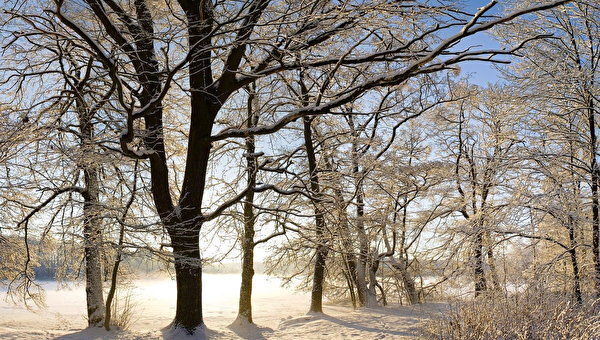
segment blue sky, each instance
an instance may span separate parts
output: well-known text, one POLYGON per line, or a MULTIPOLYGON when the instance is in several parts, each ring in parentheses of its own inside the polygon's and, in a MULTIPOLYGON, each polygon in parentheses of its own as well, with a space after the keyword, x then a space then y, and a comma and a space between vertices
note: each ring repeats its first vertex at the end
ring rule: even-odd
MULTIPOLYGON (((498 81, 500 77, 500 73, 496 69, 492 63, 473 61, 460 64, 462 76, 463 75, 471 74, 470 82, 481 86, 485 86, 489 83, 494 83, 498 81)), ((479 48, 480 49, 492 49, 499 48, 500 46, 489 33, 479 33, 462 41, 461 43, 457 45, 457 49, 462 49, 470 46, 479 48)), ((470 1, 465 1, 466 5, 465 9, 474 14, 478 9, 491 1, 485 0, 468 0, 470 1)), ((499 3, 489 12, 496 15, 501 9, 503 1, 499 1, 499 3)))
MULTIPOLYGON (((481 86, 485 86, 489 83, 494 83, 498 81, 500 77, 500 74, 493 64, 488 62, 474 61, 460 63, 461 73, 463 75, 471 74, 470 82, 481 86)), ((479 46, 479 48, 499 48, 498 43, 493 40, 494 39, 487 34, 480 34, 469 38, 462 42, 456 47, 461 48, 469 46, 479 46)))

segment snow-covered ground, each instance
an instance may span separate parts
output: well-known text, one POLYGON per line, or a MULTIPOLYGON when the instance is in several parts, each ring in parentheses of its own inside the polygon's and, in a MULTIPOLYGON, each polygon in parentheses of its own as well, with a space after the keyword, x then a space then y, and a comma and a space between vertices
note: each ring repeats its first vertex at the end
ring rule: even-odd
MULTIPOLYGON (((438 304, 427 304, 413 307, 401 306, 354 311, 350 307, 326 304, 324 309, 325 315, 307 315, 310 295, 280 287, 280 280, 262 275, 255 276, 254 284, 253 305, 255 327, 243 326, 230 327, 237 314, 237 300, 240 279, 238 274, 204 274, 204 313, 210 339, 354 339, 398 339, 411 338, 418 334, 418 324, 445 307, 438 304)), ((134 308, 134 319, 129 330, 107 332, 101 329, 86 330, 84 286, 57 289, 57 284, 53 282, 45 283, 47 309, 33 313, 24 308, 5 301, 6 293, 1 291, 0 312, 0 339, 28 340, 33 339, 95 339, 99 340, 118 339, 174 339, 182 337, 161 329, 172 320, 175 304, 175 282, 169 279, 149 279, 133 281, 132 296, 134 308)))

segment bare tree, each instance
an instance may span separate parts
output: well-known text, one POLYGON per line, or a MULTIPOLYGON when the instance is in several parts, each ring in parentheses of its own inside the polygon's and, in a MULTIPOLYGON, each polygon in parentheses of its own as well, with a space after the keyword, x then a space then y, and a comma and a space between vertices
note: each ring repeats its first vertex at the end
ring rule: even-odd
MULTIPOLYGON (((599 42, 600 32, 598 18, 600 11, 595 1, 574 1, 562 11, 554 10, 544 14, 537 14, 535 23, 519 23, 512 28, 503 30, 502 34, 509 39, 529 34, 533 30, 553 35, 552 38, 538 41, 524 50, 523 58, 507 72, 512 80, 521 87, 523 95, 528 96, 532 106, 528 109, 539 115, 539 132, 545 136, 547 149, 545 155, 554 159, 561 159, 564 168, 571 168, 572 188, 576 188, 580 182, 588 188, 578 194, 590 202, 589 206, 591 231, 590 235, 596 296, 600 296, 600 241, 599 188, 600 172, 598 164, 597 116, 598 112, 598 77, 600 73, 600 46, 599 42), (551 149, 559 144, 563 145, 558 153, 551 149)), ((573 245, 573 253, 577 246, 573 245)))
MULTIPOLYGON (((177 282, 177 305, 172 327, 183 327, 190 333, 203 332, 200 247, 198 235, 204 225, 244 198, 250 187, 230 197, 221 197, 219 206, 209 212, 204 209, 207 172, 213 144, 225 140, 273 133, 306 116, 329 113, 377 88, 400 84, 421 74, 440 72, 466 60, 496 61, 522 47, 521 41, 513 48, 501 50, 477 49, 456 50, 455 45, 462 40, 525 14, 558 6, 569 1, 553 1, 497 17, 486 15, 497 3, 491 2, 471 15, 450 6, 450 2, 436 6, 378 1, 361 5, 323 1, 297 2, 250 0, 233 4, 198 0, 182 0, 159 3, 140 1, 87 0, 83 3, 55 0, 48 11, 22 8, 18 15, 28 20, 41 18, 63 28, 43 33, 50 39, 70 39, 99 62, 104 76, 114 90, 113 102, 124 115, 119 140, 121 151, 130 157, 147 160, 150 165, 152 194, 156 211, 171 239, 177 282), (236 96, 243 87, 259 79, 288 74, 302 68, 325 74, 330 66, 341 67, 349 71, 358 65, 366 65, 362 72, 356 75, 341 88, 333 88, 319 103, 289 110, 283 109, 262 125, 253 127, 229 126, 214 134, 213 128, 227 101, 236 96), (178 197, 174 198, 171 190, 164 129, 164 98, 178 87, 190 97, 186 109, 189 122, 184 174, 178 197), (408 38, 393 31, 399 18, 403 18, 402 25, 413 28, 408 38)), ((15 39, 24 39, 23 35, 17 34, 15 39)))
POLYGON ((499 281, 494 258, 494 232, 502 231, 498 224, 504 218, 503 211, 512 207, 513 203, 509 198, 512 191, 511 182, 520 160, 516 156, 517 146, 522 143, 519 134, 519 118, 516 114, 519 107, 510 99, 512 94, 511 89, 495 86, 485 90, 465 89, 466 97, 455 105, 449 115, 441 115, 445 126, 451 130, 440 134, 440 143, 453 161, 454 183, 456 194, 454 208, 467 223, 461 228, 472 247, 468 252, 474 280, 475 297, 490 289, 499 289, 499 281))

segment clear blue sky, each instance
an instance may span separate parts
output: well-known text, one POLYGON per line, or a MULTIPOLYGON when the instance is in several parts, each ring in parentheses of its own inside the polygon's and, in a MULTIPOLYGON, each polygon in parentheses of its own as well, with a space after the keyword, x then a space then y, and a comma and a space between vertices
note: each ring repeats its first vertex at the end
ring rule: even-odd
MULTIPOLYGON (((489 83, 494 83, 499 80, 500 74, 493 65, 492 63, 479 61, 468 61, 460 64, 462 75, 471 74, 470 82, 478 85, 485 86, 489 83)), ((494 39, 487 34, 479 34, 466 40, 457 46, 459 48, 464 48, 470 46, 478 46, 478 48, 488 49, 499 48, 498 43, 493 40, 494 39)), ((505 56, 503 59, 507 59, 505 56)))
MULTIPOLYGON (((489 83, 494 83, 498 81, 500 77, 500 74, 491 63, 485 62, 471 61, 473 62, 466 62, 461 64, 461 75, 471 74, 471 82, 478 85, 485 86, 489 83)), ((500 46, 489 33, 480 33, 466 39, 457 46, 457 49, 463 49, 470 46, 479 48, 480 49, 492 49, 499 48, 500 46)), ((471 13, 475 13, 478 9, 491 1, 485 0, 468 0, 470 1, 465 1, 466 5, 465 9, 471 13)), ((492 14, 499 14, 502 8, 502 0, 500 0, 498 4, 489 12, 492 14)))

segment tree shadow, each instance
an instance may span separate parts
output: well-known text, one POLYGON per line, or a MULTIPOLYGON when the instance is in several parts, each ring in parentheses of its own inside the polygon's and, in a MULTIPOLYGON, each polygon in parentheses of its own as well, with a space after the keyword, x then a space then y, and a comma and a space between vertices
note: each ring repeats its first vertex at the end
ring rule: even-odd
MULTIPOLYGON (((368 332, 380 335, 392 336, 405 337, 414 337, 418 328, 414 327, 404 330, 399 330, 380 328, 376 328, 354 321, 345 321, 335 317, 326 314, 322 314, 321 319, 334 323, 349 329, 354 329, 358 331, 368 332)), ((420 320, 414 319, 416 320, 405 320, 416 325, 420 320)))
POLYGON ((418 318, 430 317, 445 313, 450 309, 450 304, 443 302, 426 302, 428 303, 401 306, 391 305, 386 307, 382 306, 374 307, 365 307, 363 310, 380 314, 390 315, 394 315, 402 317, 420 317, 418 318))
POLYGON ((123 338, 123 331, 114 330, 112 331, 107 331, 103 328, 97 327, 90 327, 77 331, 73 333, 65 334, 54 339, 59 340, 115 340, 123 338))
POLYGON ((266 333, 272 333, 273 329, 266 327, 261 327, 255 324, 244 322, 237 322, 237 321, 226 327, 235 333, 235 334, 244 339, 253 340, 262 340, 266 339, 265 336, 266 333))
MULTIPOLYGON (((57 337, 56 340, 120 340, 133 338, 138 339, 152 339, 158 337, 156 333, 142 333, 119 330, 115 330, 107 331, 103 328, 97 327, 91 327, 57 337)), ((167 340, 204 340, 216 338, 220 338, 225 334, 220 332, 204 328, 196 331, 193 335, 188 334, 185 329, 179 328, 174 329, 172 328, 169 327, 161 329, 162 339, 167 340)))
POLYGON ((397 309, 383 307, 369 308, 365 308, 364 311, 375 315, 375 318, 382 319, 382 327, 373 327, 372 320, 372 316, 367 317, 363 323, 359 318, 349 321, 323 313, 311 313, 304 316, 283 321, 279 326, 284 328, 297 326, 320 321, 329 322, 343 327, 349 330, 353 330, 372 333, 373 337, 368 337, 373 339, 391 337, 391 338, 410 337, 414 337, 418 335, 420 329, 418 325, 426 316, 430 316, 436 314, 436 309, 443 309, 441 308, 435 308, 415 306, 397 309), (386 325, 383 318, 388 315, 400 316, 402 322, 406 327, 403 329, 394 329, 392 324, 386 325))

